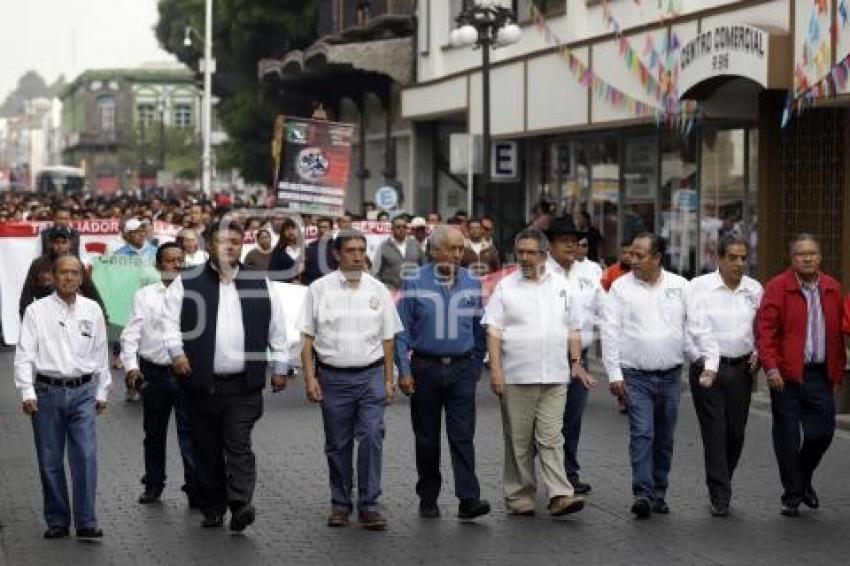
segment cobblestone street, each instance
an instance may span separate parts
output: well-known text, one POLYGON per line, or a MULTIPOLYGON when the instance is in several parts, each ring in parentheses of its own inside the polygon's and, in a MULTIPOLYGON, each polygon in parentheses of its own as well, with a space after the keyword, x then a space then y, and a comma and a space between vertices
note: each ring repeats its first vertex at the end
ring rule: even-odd
POLYGON ((99 519, 106 536, 101 543, 82 543, 72 538, 51 542, 42 539, 41 494, 30 425, 20 411, 12 377, 12 350, 0 352, 3 379, 0 388, 0 522, 0 545, 7 564, 161 564, 418 564, 422 563, 529 564, 839 564, 850 554, 850 491, 846 479, 850 463, 848 433, 839 432, 814 481, 822 502, 820 511, 803 511, 797 521, 779 516, 779 481, 770 441, 769 415, 753 412, 744 454, 734 486, 733 512, 727 520, 710 518, 703 480, 701 443, 690 395, 683 395, 669 498, 672 514, 637 523, 631 516, 626 417, 617 412, 604 386, 592 393, 585 417, 581 448, 582 478, 594 486, 584 512, 563 520, 549 519, 542 493, 536 517, 508 518, 501 506, 501 425, 497 403, 483 380, 479 387, 477 458, 483 496, 494 504, 494 512, 476 523, 458 523, 448 462, 444 460, 443 518, 423 521, 416 515, 415 468, 408 402, 402 397, 388 409, 382 503, 390 526, 385 533, 370 533, 355 526, 337 531, 324 526, 329 500, 320 411, 306 402, 301 381, 281 395, 266 394, 265 414, 255 430, 254 443, 258 459, 257 522, 242 535, 231 535, 227 528, 211 532, 199 528, 200 514, 189 511, 179 489, 181 472, 173 430, 169 448, 169 482, 161 505, 141 506, 135 502, 141 491, 142 457, 141 405, 124 403, 120 377, 112 393, 112 406, 99 422, 99 519))

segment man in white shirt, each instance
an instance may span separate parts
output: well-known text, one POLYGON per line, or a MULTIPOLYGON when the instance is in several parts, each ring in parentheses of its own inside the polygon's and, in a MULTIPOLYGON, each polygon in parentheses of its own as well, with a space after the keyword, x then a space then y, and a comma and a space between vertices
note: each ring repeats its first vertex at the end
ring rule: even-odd
POLYGON ((504 502, 509 513, 519 515, 534 514, 536 497, 535 455, 539 455, 542 465, 540 471, 548 492, 550 515, 557 516, 580 511, 585 503, 575 495, 566 473, 562 430, 568 383, 572 377, 591 386, 592 380, 581 364, 581 344, 582 308, 578 295, 564 277, 551 272, 546 265, 549 243, 544 234, 534 229, 525 229, 516 237, 515 250, 520 269, 500 281, 487 305, 482 323, 487 326, 492 391, 501 398, 504 443, 504 502))
POLYGON ((393 397, 394 388, 393 365, 394 338, 403 328, 389 291, 381 282, 364 272, 366 253, 366 238, 358 231, 341 231, 334 243, 339 269, 313 282, 307 291, 299 324, 302 334, 302 362, 309 401, 321 404, 325 435, 325 450, 330 474, 331 504, 328 527, 346 527, 352 510, 352 460, 354 439, 358 444, 357 469, 358 502, 358 521, 367 530, 385 530, 386 521, 376 508, 381 490, 381 472, 385 406, 393 397))
POLYGON ((585 235, 579 239, 577 248, 575 261, 580 264, 589 275, 597 280, 601 279, 602 273, 602 268, 599 263, 587 257, 589 248, 589 238, 585 235))
POLYGON ((171 284, 166 293, 165 342, 176 375, 186 396, 197 472, 198 498, 203 515, 202 528, 222 527, 227 508, 231 511, 230 529, 239 533, 254 522, 256 513, 252 500, 256 483, 256 466, 251 444, 251 433, 263 410, 262 391, 269 362, 267 351, 271 350, 273 391, 278 392, 286 387, 288 372, 287 344, 283 308, 263 273, 241 268, 240 262, 245 228, 235 222, 223 220, 209 228, 210 262, 184 273, 171 284))
POLYGON ((25 312, 14 361, 15 383, 23 402, 23 412, 32 418, 35 442, 44 497, 45 539, 61 538, 69 535, 71 516, 64 462, 66 444, 73 488, 73 517, 77 536, 81 538, 101 538, 104 532, 98 528, 95 505, 97 476, 96 415, 105 411, 111 380, 105 319, 97 303, 78 294, 83 276, 83 265, 76 256, 67 255, 58 257, 54 265, 54 293, 29 305, 25 312))
POLYGON ((138 503, 147 504, 159 501, 166 480, 166 448, 169 420, 173 409, 184 472, 184 484, 182 489, 187 495, 191 509, 198 506, 195 465, 191 442, 191 434, 185 398, 171 369, 171 361, 163 336, 165 300, 167 289, 180 273, 185 254, 177 243, 166 243, 158 247, 155 264, 162 280, 140 288, 135 294, 129 318, 121 335, 121 358, 125 369, 128 389, 141 391, 143 405, 144 451, 145 472, 142 481, 144 489, 138 503))
POLYGON ((688 316, 708 325, 718 344, 720 361, 716 377, 700 379, 705 361, 695 351, 694 339, 688 335, 688 353, 691 359, 690 382, 693 400, 699 421, 704 445, 705 468, 712 516, 727 517, 732 493, 731 480, 742 451, 753 383, 753 376, 758 367, 758 357, 755 351, 754 322, 763 292, 761 284, 745 275, 749 248, 746 240, 733 235, 721 237, 718 248, 718 271, 696 278, 689 283, 688 316))
MULTIPOLYGON (((581 240, 581 234, 570 216, 553 219, 546 233, 551 245, 550 256, 547 262, 547 270, 566 278, 578 295, 583 315, 583 322, 581 332, 581 360, 584 367, 588 366, 588 351, 594 340, 595 325, 600 315, 604 292, 602 290, 598 274, 587 268, 587 263, 579 262, 578 244, 581 240)), ((579 472, 580 468, 577 454, 583 413, 586 405, 589 389, 581 380, 571 380, 568 386, 563 426, 565 462, 567 476, 577 495, 582 495, 591 492, 591 485, 580 480, 579 472)))
POLYGON ((694 339, 699 355, 706 358, 702 377, 709 379, 715 374, 719 363, 717 345, 706 326, 686 317, 687 280, 663 269, 664 242, 657 234, 645 233, 634 238, 632 248, 632 271, 615 281, 606 299, 603 310, 602 337, 603 360, 610 384, 611 393, 618 397, 625 396, 630 426, 630 452, 634 501, 631 510, 639 519, 649 518, 651 512, 669 513, 666 496, 674 446, 674 434, 680 398, 682 365, 684 360, 686 328, 694 339))

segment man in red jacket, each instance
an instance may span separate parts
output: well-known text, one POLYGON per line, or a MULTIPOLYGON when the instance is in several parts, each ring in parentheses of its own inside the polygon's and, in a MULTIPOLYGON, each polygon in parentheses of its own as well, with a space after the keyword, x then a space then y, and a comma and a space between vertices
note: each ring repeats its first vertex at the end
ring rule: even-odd
POLYGON ((797 517, 800 502, 813 509, 819 507, 819 500, 812 486, 813 473, 830 444, 835 430, 835 414, 834 391, 842 382, 846 358, 841 325, 843 314, 841 287, 836 280, 820 271, 821 255, 819 242, 811 234, 799 234, 791 244, 791 268, 775 277, 766 285, 756 321, 758 353, 771 391, 774 448, 784 489, 781 511, 784 516, 797 517))

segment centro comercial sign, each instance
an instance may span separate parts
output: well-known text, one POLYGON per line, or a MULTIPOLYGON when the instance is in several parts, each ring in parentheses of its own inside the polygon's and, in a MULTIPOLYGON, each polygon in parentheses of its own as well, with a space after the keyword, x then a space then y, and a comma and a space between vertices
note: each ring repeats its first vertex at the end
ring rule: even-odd
POLYGON ((719 76, 741 76, 752 80, 768 89, 770 35, 761 29, 743 24, 718 25, 698 33, 693 37, 683 41, 679 59, 679 93, 683 94, 702 81, 719 76))

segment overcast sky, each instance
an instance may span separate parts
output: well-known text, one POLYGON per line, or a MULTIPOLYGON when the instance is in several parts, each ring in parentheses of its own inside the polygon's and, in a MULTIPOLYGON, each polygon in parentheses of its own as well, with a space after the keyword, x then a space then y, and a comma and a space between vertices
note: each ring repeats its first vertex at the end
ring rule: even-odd
POLYGON ((18 78, 28 69, 36 69, 49 84, 63 73, 69 81, 86 69, 136 66, 148 62, 175 62, 174 58, 159 48, 152 29, 158 19, 157 0, 0 0, 0 103, 16 85, 18 78))

